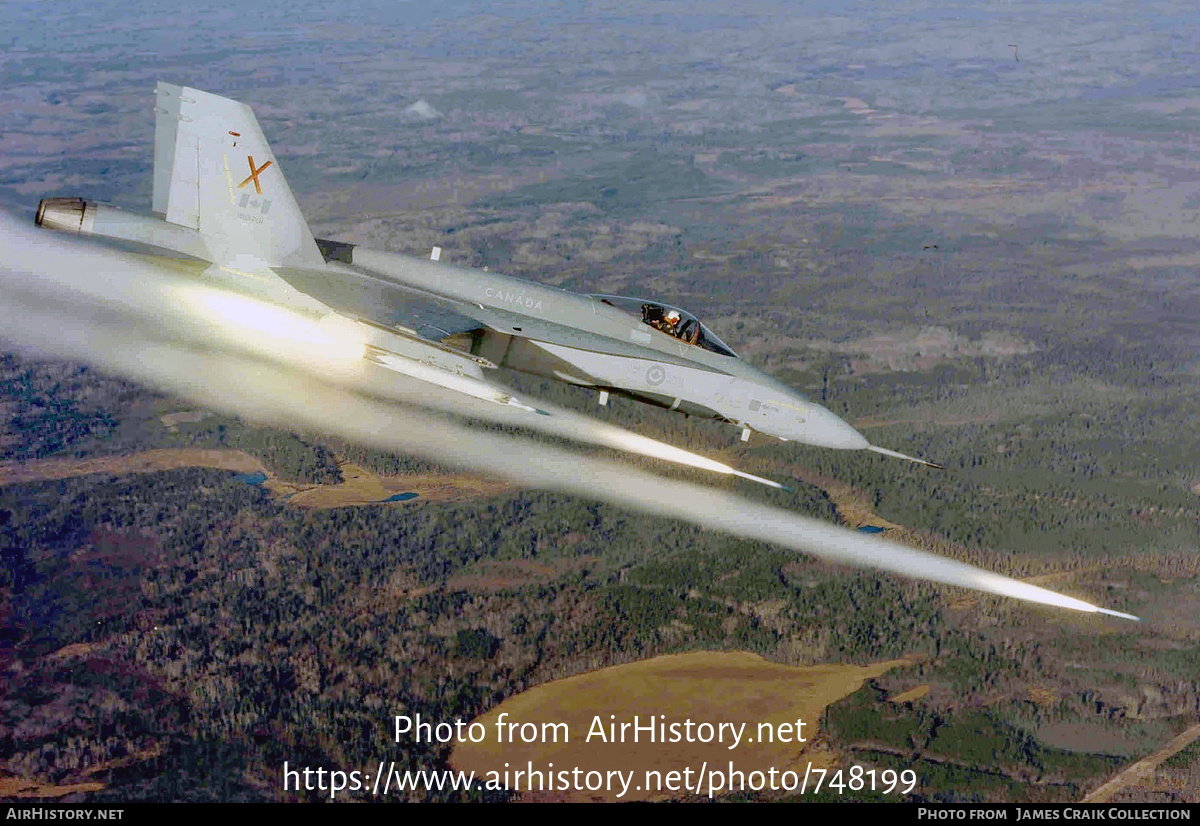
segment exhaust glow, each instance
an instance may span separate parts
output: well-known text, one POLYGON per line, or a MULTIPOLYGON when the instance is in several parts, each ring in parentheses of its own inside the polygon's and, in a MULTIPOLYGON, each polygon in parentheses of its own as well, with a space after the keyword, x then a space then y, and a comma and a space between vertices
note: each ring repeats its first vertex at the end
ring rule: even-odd
POLYGON ((365 354, 365 339, 333 314, 318 318, 235 293, 196 284, 180 284, 172 287, 169 295, 183 307, 191 309, 197 319, 209 324, 226 340, 257 351, 268 357, 309 362, 316 368, 334 368, 355 365, 365 354))

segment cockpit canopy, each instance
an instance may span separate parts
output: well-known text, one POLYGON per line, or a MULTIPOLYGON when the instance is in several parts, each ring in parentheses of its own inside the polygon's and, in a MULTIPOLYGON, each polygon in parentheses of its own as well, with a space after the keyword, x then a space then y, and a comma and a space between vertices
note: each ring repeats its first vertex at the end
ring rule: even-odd
POLYGON ((644 323, 683 341, 724 356, 738 358, 737 354, 723 342, 693 315, 679 308, 649 299, 594 294, 590 297, 637 317, 644 323))

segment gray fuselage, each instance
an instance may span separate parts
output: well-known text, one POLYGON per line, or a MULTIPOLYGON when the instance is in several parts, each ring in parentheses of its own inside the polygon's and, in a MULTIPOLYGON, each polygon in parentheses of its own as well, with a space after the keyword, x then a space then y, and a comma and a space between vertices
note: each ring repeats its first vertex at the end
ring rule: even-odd
MULTIPOLYGON (((863 449, 869 443, 853 428, 826 409, 744 362, 692 317, 688 317, 716 346, 701 346, 646 323, 643 318, 606 297, 579 294, 500 274, 319 239, 324 265, 279 267, 258 271, 244 289, 313 312, 325 308, 383 331, 380 347, 411 357, 412 342, 426 340, 433 349, 462 351, 486 366, 504 367, 628 397, 690 415, 714 418, 774 437, 837 449, 863 449), (387 330, 407 339, 406 349, 387 347, 387 330)), ((39 210, 39 224, 112 239, 128 250, 181 255, 195 262, 198 277, 220 278, 220 286, 238 288, 238 271, 227 266, 201 266, 215 259, 202 232, 148 216, 72 199, 58 199, 60 206, 39 210)), ((666 306, 647 300, 647 306, 666 306)))

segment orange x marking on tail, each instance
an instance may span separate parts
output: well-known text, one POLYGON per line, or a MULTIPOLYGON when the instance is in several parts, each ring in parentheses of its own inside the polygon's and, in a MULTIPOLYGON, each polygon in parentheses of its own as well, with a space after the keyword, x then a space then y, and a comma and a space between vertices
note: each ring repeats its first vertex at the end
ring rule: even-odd
POLYGON ((238 188, 244 187, 247 183, 253 182, 257 193, 261 195, 262 191, 258 177, 259 174, 272 164, 271 160, 266 161, 261 167, 255 168, 255 163, 252 156, 248 156, 248 160, 250 168, 250 175, 238 184, 238 188))

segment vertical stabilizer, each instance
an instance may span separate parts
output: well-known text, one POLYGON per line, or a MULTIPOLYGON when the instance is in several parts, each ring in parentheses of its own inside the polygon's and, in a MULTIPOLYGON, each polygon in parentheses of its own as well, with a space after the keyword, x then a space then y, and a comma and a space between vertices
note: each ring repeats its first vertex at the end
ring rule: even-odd
POLYGON ((322 257, 292 193, 251 109, 244 104, 195 89, 159 82, 157 91, 153 209, 169 222, 199 230, 216 263, 241 267, 322 265, 322 257))

